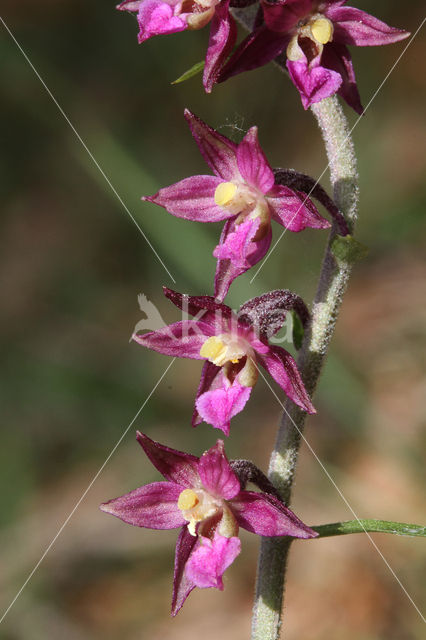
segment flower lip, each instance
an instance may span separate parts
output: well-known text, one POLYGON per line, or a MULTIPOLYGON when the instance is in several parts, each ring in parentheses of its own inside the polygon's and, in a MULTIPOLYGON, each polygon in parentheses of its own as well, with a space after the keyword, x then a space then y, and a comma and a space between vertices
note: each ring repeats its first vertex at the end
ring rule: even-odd
POLYGON ((233 537, 223 536, 215 532, 213 539, 202 537, 200 539, 200 543, 189 558, 186 567, 186 573, 190 580, 197 586, 201 588, 215 587, 221 590, 224 588, 222 576, 227 567, 229 567, 241 551, 241 543, 238 537, 233 537))

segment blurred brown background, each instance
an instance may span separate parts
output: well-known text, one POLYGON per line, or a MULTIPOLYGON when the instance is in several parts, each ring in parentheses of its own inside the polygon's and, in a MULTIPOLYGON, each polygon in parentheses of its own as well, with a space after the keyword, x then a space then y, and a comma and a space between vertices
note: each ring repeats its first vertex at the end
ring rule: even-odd
MULTIPOLYGON (((162 298, 161 285, 174 285, 5 30, 0 24, 2 73, 0 182, 3 210, 1 221, 1 369, 2 445, 0 449, 0 534, 1 616, 168 365, 169 359, 128 343, 133 327, 142 317, 136 295, 143 291, 169 322, 177 319, 177 311, 162 298)), ((236 141, 250 125, 259 124, 261 142, 273 165, 291 167, 318 177, 327 163, 313 116, 302 109, 296 90, 272 66, 240 76, 204 95, 199 77, 174 87, 169 83, 205 55, 208 30, 156 38, 138 47, 134 17, 114 11, 113 2, 73 0, 2 0, 2 16, 173 275, 178 290, 195 294, 212 293, 213 251, 221 227, 176 220, 162 209, 140 202, 140 196, 191 174, 208 172, 182 118, 185 105, 236 141)), ((357 265, 316 400, 318 416, 309 420, 305 435, 359 516, 423 523, 426 309, 424 145, 425 39, 421 32, 354 131, 360 166, 361 202, 358 238, 371 249, 368 258, 357 265)), ((130 527, 98 511, 98 503, 160 478, 135 443, 135 428, 169 445, 199 454, 221 435, 204 424, 194 431, 188 427, 200 364, 179 360, 171 368, 0 626, 1 639, 132 640, 248 639, 258 539, 243 533, 243 552, 226 575, 226 593, 196 590, 175 621, 169 618, 175 532, 154 532, 130 527)), ((422 620, 365 535, 294 544, 288 579, 285 622, 287 640, 421 640, 422 620)), ((233 285, 228 301, 233 306, 267 290, 285 286, 312 300, 326 234, 308 231, 299 235, 288 233, 251 286, 249 274, 233 285)), ((246 411, 235 419, 227 448, 230 457, 251 457, 265 469, 281 408, 261 380, 246 411)), ((353 518, 306 447, 299 464, 294 511, 310 525, 353 518)), ((424 606, 424 540, 375 535, 375 541, 418 606, 424 606)), ((406 44, 352 51, 362 97, 366 104, 406 44)), ((360 1, 353 3, 396 26, 414 31, 423 19, 423 2, 360 1)), ((357 116, 347 109, 350 124, 357 116)))

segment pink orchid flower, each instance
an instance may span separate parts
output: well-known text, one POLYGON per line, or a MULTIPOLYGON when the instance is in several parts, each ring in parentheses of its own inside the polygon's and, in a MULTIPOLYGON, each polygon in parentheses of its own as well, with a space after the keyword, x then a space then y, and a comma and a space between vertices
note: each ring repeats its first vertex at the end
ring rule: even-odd
POLYGON ((320 215, 312 201, 301 192, 276 183, 274 174, 258 142, 257 127, 252 127, 239 145, 211 128, 187 109, 185 116, 202 155, 216 175, 199 175, 187 178, 166 188, 161 189, 154 195, 142 199, 158 204, 177 217, 200 222, 213 222, 226 220, 219 244, 214 251, 214 255, 218 260, 215 281, 215 295, 218 300, 223 301, 233 280, 261 260, 269 249, 272 236, 271 219, 290 231, 298 232, 308 227, 323 229, 330 227, 330 223, 320 215))
POLYGON ((172 605, 172 615, 176 615, 193 589, 214 587, 223 590, 223 573, 240 553, 241 543, 238 535, 239 527, 262 536, 289 536, 308 539, 319 535, 298 519, 293 512, 272 494, 243 490, 224 452, 224 446, 221 440, 199 458, 164 446, 137 432, 137 439, 147 456, 166 481, 151 483, 101 505, 100 509, 134 526, 156 529, 168 529, 181 528, 176 547, 172 605))
POLYGON ((347 0, 277 0, 273 2, 261 0, 265 24, 258 27, 243 41, 222 70, 219 78, 220 82, 236 74, 259 67, 272 60, 286 50, 287 66, 291 79, 301 95, 302 103, 305 108, 337 93, 359 114, 363 112, 350 54, 346 45, 371 46, 390 44, 407 38, 410 34, 406 31, 391 27, 366 12, 356 8, 343 6, 347 0))
POLYGON ((170 34, 186 30, 199 30, 211 22, 210 37, 206 56, 203 79, 203 83, 206 91, 210 92, 217 79, 220 70, 235 44, 237 32, 235 21, 229 12, 230 0, 125 0, 118 5, 116 9, 136 12, 139 28, 138 41, 141 43, 156 35, 170 34))
POLYGON ((270 344, 268 340, 281 329, 289 310, 295 310, 305 327, 309 320, 309 313, 301 298, 286 290, 277 290, 253 299, 245 303, 236 315, 227 305, 219 303, 211 296, 186 296, 164 287, 164 294, 180 309, 192 315, 196 319, 180 321, 153 332, 133 335, 133 340, 143 346, 169 356, 205 360, 197 393, 192 421, 193 426, 200 424, 203 420, 229 435, 231 418, 242 411, 258 378, 259 366, 265 368, 285 392, 289 398, 305 411, 312 414, 315 410, 307 393, 293 357, 282 347, 270 344))

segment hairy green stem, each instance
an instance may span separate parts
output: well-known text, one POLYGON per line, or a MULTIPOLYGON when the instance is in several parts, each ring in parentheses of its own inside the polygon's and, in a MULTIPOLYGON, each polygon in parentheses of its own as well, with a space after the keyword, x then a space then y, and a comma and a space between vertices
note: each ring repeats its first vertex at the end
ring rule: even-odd
MULTIPOLYGON (((313 304, 311 325, 305 336, 298 360, 298 366, 308 391, 312 395, 315 390, 333 333, 339 311, 351 271, 352 265, 349 260, 334 258, 331 247, 337 231, 333 228, 330 235, 322 266, 316 295, 313 304)), ((342 212, 352 234, 357 215, 358 193, 358 178, 353 144, 344 114, 336 96, 311 106, 317 120, 325 142, 335 203, 342 212)), ((252 640, 277 640, 280 634, 286 565, 291 538, 263 538, 261 542, 252 627, 252 640)), ((284 501, 289 504, 306 414, 290 402, 286 402, 276 441, 270 460, 269 477, 280 493, 284 501)))
POLYGON ((318 538, 359 533, 374 532, 385 533, 403 536, 420 537, 426 537, 426 527, 421 525, 403 523, 388 521, 365 519, 361 520, 355 520, 315 526, 310 527, 319 534, 318 538))

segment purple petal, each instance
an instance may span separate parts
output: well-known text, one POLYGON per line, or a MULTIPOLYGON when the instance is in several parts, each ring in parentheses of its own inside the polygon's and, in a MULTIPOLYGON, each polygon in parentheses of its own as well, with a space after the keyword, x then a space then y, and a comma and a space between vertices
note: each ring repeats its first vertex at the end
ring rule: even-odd
POLYGON ((235 497, 240 492, 240 482, 232 470, 228 460, 224 451, 224 444, 222 440, 218 440, 217 444, 204 453, 200 458, 198 468, 200 478, 203 485, 211 495, 228 500, 235 497))
POLYGON ((243 409, 250 396, 252 387, 243 387, 236 381, 231 385, 224 383, 222 387, 208 391, 198 397, 196 404, 196 409, 204 421, 221 430, 228 436, 230 429, 230 420, 243 409))
POLYGON ((254 492, 242 491, 237 497, 230 501, 229 505, 239 524, 243 528, 251 532, 264 536, 289 536, 301 538, 312 538, 319 535, 311 529, 295 516, 296 515, 276 498, 272 495, 254 492))
POLYGON ((270 346, 264 335, 257 333, 257 327, 253 327, 253 331, 246 336, 251 346, 257 354, 265 354, 269 353, 270 346))
POLYGON ((276 2, 268 2, 264 0, 262 4, 264 11, 265 25, 271 30, 283 34, 289 33, 296 27, 299 20, 309 15, 313 7, 313 0, 280 0, 276 2))
POLYGON ((139 488, 118 498, 108 501, 100 506, 101 510, 111 514, 134 526, 156 529, 171 529, 179 527, 186 523, 177 505, 178 499, 183 487, 172 482, 156 482, 139 488))
POLYGON ((238 537, 227 538, 220 535, 216 532, 213 541, 205 537, 200 537, 200 543, 193 551, 186 565, 185 572, 190 581, 200 588, 205 588, 214 587, 223 590, 223 585, 222 576, 226 569, 230 566, 241 550, 241 543, 238 537))
POLYGON ((241 180, 236 158, 236 144, 210 127, 187 109, 185 111, 185 117, 190 127, 193 136, 197 144, 202 155, 215 174, 226 181, 241 180))
POLYGON ((264 194, 268 192, 273 186, 275 181, 273 172, 259 143, 258 138, 258 131, 257 127, 252 127, 247 133, 237 148, 237 160, 239 169, 242 176, 247 183, 257 188, 264 194))
POLYGON ((308 395, 293 357, 287 351, 280 347, 270 345, 269 353, 257 357, 260 362, 285 392, 288 397, 305 411, 310 414, 317 413, 308 395))
POLYGON ((369 46, 384 45, 400 41, 408 37, 411 33, 390 26, 371 15, 359 9, 351 7, 334 6, 332 5, 325 11, 325 15, 334 23, 334 29, 333 40, 338 43, 361 46, 369 46))
MULTIPOLYGON (((277 333, 281 328, 286 318, 288 311, 295 311, 298 315, 305 329, 310 319, 310 314, 303 300, 297 295, 288 290, 275 290, 249 300, 242 305, 238 312, 238 319, 246 325, 253 327, 254 333, 262 339, 267 340, 277 333)), ((269 349, 269 345, 265 348, 266 344, 262 343, 264 348, 260 350, 261 353, 267 353, 269 349)), ((259 350, 259 345, 253 345, 256 351, 260 351, 259 350)))
POLYGON ((138 42, 141 43, 156 35, 176 33, 187 29, 187 23, 185 19, 179 16, 174 15, 173 6, 160 0, 146 0, 140 4, 137 18, 139 26, 138 42))
POLYGON ((184 312, 196 316, 196 319, 210 324, 220 330, 223 323, 227 320, 231 319, 233 315, 231 308, 224 304, 218 302, 211 296, 191 296, 179 293, 165 287, 163 287, 164 295, 176 305, 180 309, 184 312))
POLYGON ((203 76, 203 84, 207 93, 211 92, 212 88, 217 81, 219 74, 224 62, 232 51, 237 37, 237 30, 235 22, 229 11, 229 0, 225 0, 216 5, 215 12, 212 20, 208 48, 206 54, 204 71, 203 76))
POLYGON ((313 202, 303 193, 281 185, 276 185, 267 193, 267 201, 269 205, 273 219, 290 231, 297 232, 301 231, 307 227, 321 229, 330 228, 330 222, 321 216, 313 202))
POLYGON ((321 66, 314 66, 309 68, 306 60, 293 61, 287 60, 286 65, 292 81, 300 93, 303 106, 306 110, 313 104, 333 95, 337 92, 342 83, 342 79, 339 73, 325 68, 321 66))
POLYGON ((147 197, 143 197, 142 200, 149 201, 163 207, 170 213, 178 217, 194 221, 205 222, 212 222, 224 220, 232 216, 230 212, 223 208, 215 204, 214 196, 216 188, 223 181, 215 176, 207 176, 199 175, 187 178, 168 187, 160 189, 155 195, 147 197))
POLYGON ((184 526, 179 535, 176 545, 174 573, 172 605, 172 616, 176 615, 182 607, 187 597, 196 585, 185 573, 185 567, 193 549, 198 540, 196 536, 192 536, 189 532, 187 526, 184 526))
POLYGON ((345 45, 333 42, 325 45, 322 57, 322 63, 328 68, 338 72, 342 78, 342 84, 337 93, 359 114, 363 114, 363 109, 358 90, 350 53, 345 45))
POLYGON ((199 487, 201 485, 198 472, 198 463, 199 459, 195 456, 170 448, 152 440, 144 434, 137 432, 137 439, 150 461, 163 476, 169 481, 185 488, 199 487))
POLYGON ((349 234, 349 230, 344 216, 332 199, 318 182, 318 181, 305 174, 300 173, 290 169, 276 169, 274 172, 276 183, 299 191, 318 200, 325 208, 332 217, 336 225, 337 231, 340 235, 345 236, 349 234))
POLYGON ((242 223, 237 229, 234 218, 225 223, 221 236, 219 245, 215 249, 214 255, 221 256, 231 256, 218 259, 215 277, 215 295, 218 300, 223 300, 227 293, 232 282, 240 275, 259 262, 265 255, 270 247, 272 236, 272 232, 270 227, 267 233, 262 239, 255 241, 250 239, 256 232, 256 227, 252 224, 242 223), (246 237, 242 234, 246 232, 246 237))
POLYGON ((214 380, 218 374, 221 370, 221 368, 208 361, 206 361, 203 366, 199 385, 197 390, 194 409, 192 419, 192 426, 197 426, 201 423, 203 419, 199 414, 196 408, 196 402, 200 395, 201 395, 210 389, 214 380))
POLYGON ((213 327, 205 322, 192 320, 180 321, 162 328, 157 331, 149 332, 141 335, 135 334, 131 337, 134 341, 143 346, 168 356, 177 357, 182 357, 194 359, 203 359, 200 353, 201 348, 206 340, 214 334, 213 327))
POLYGON ((233 76, 243 72, 255 69, 266 64, 276 58, 286 47, 291 36, 275 33, 264 26, 260 26, 242 41, 221 71, 218 81, 222 82, 233 76))

